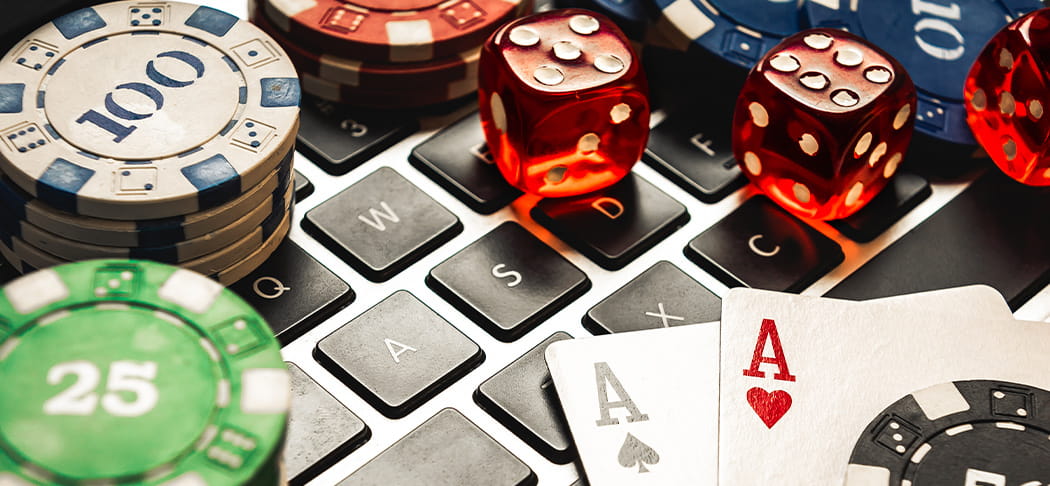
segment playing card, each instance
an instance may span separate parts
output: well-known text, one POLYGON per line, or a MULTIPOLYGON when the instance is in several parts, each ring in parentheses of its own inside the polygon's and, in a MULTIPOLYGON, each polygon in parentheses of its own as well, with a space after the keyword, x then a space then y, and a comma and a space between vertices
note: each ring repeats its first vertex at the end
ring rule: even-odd
MULTIPOLYGON (((706 324, 602 336, 555 343, 547 353, 548 364, 583 465, 592 485, 714 484, 716 480, 717 438, 718 322, 706 324), (638 414, 645 414, 649 420, 628 421, 633 412, 627 405, 628 398, 638 414), (619 424, 598 425, 607 412, 619 424)), ((971 286, 848 304, 894 306, 902 311, 915 307, 925 307, 932 311, 962 313, 998 318, 1010 318, 1010 309, 998 292, 988 286, 971 286)))
MULTIPOLYGON (((900 484, 901 472, 880 467, 850 465, 852 450, 872 444, 857 439, 870 432, 869 424, 883 425, 885 433, 874 438, 890 456, 908 456, 913 461, 922 461, 929 449, 922 449, 924 432, 910 429, 908 420, 895 416, 880 422, 883 410, 901 401, 922 409, 927 419, 957 415, 969 410, 996 409, 990 405, 973 405, 973 396, 1008 401, 1012 396, 1031 397, 1035 392, 1006 394, 1002 381, 1050 390, 1050 375, 1045 371, 1050 363, 1050 325, 968 312, 963 301, 953 313, 920 305, 905 305, 907 300, 855 303, 737 288, 725 297, 722 314, 719 407, 719 479, 721 484, 771 484, 792 485, 843 484, 848 467, 856 484, 900 484), (997 380, 986 383, 973 380, 997 380)), ((984 471, 975 468, 959 468, 967 475, 956 484, 1008 484, 988 481, 984 471)), ((999 417, 1023 421, 1031 409, 1018 405, 999 417)))
POLYGON ((717 379, 719 326, 712 323, 619 334, 553 343, 546 349, 546 360, 590 486, 624 485, 667 486, 715 484, 717 462, 717 379))

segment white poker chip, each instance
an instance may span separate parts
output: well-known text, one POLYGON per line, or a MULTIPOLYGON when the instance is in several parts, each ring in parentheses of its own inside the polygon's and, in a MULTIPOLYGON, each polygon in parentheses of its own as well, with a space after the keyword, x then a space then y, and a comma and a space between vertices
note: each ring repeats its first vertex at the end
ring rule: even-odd
POLYGON ((296 71, 282 49, 260 29, 229 14, 208 7, 172 2, 121 1, 83 9, 60 17, 31 33, 0 61, 0 169, 22 189, 55 208, 77 214, 117 220, 146 220, 194 213, 229 202, 263 181, 281 161, 284 151, 295 134, 301 95, 296 71))

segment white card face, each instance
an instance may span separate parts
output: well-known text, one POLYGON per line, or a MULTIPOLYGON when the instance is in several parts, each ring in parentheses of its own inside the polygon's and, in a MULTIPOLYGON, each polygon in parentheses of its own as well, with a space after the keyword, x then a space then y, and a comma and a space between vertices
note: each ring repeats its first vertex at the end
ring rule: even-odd
POLYGON ((590 486, 624 485, 667 486, 714 484, 717 479, 717 379, 719 327, 716 323, 694 325, 556 342, 547 348, 547 362, 590 486))
MULTIPOLYGON (((1050 390, 1050 352, 1050 325, 1017 321, 999 308, 984 315, 965 307, 966 302, 959 302, 955 313, 923 305, 901 305, 908 300, 855 303, 745 289, 733 289, 724 300, 721 329, 719 475, 720 484, 843 484, 851 454, 864 429, 890 405, 909 395, 939 385, 968 380, 993 380, 1011 382, 1050 390)), ((952 393, 937 395, 952 398, 952 393)))
POLYGON ((907 310, 911 306, 921 307, 936 313, 960 314, 987 317, 994 317, 1011 318, 1013 314, 1008 304, 999 292, 987 285, 974 285, 949 289, 932 291, 864 301, 859 302, 865 304, 887 304, 907 310))

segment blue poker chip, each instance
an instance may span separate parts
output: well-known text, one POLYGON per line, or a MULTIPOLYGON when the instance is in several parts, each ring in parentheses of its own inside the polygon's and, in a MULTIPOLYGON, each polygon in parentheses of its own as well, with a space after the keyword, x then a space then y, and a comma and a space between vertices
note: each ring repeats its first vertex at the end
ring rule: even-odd
POLYGON ((919 93, 915 127, 920 132, 950 142, 970 144, 976 143, 966 122, 966 114, 962 99, 965 80, 971 66, 987 42, 1003 27, 1016 18, 1043 7, 1039 0, 955 0, 949 3, 930 0, 812 0, 805 3, 803 9, 804 22, 813 27, 842 28, 865 38, 891 54, 909 71, 919 93))
POLYGON ((660 26, 674 31, 669 33, 679 39, 684 38, 724 59, 742 67, 749 69, 770 49, 786 37, 800 30, 801 16, 798 4, 795 0, 784 1, 762 0, 652 0, 661 13, 660 26))
POLYGON ((557 6, 567 8, 585 8, 603 14, 615 22, 630 39, 643 40, 650 20, 646 7, 643 0, 558 0, 557 6))

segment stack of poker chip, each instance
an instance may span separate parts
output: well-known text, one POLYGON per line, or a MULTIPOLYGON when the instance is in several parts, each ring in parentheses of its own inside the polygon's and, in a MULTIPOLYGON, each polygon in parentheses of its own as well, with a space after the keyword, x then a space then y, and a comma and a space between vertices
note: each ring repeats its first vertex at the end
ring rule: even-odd
POLYGON ((29 274, 0 289, 0 404, 0 484, 24 486, 59 484, 218 485, 276 486, 283 483, 280 454, 286 432, 291 383, 276 340, 264 319, 232 291, 194 272, 154 262, 119 260, 95 260, 59 266, 29 274))
POLYGON ((533 0, 418 0, 394 2, 387 0, 249 0, 250 19, 278 41, 286 50, 300 73, 303 91, 324 100, 369 108, 412 108, 443 103, 473 94, 477 88, 477 72, 481 46, 491 33, 504 23, 532 11, 533 0))
POLYGON ((229 284, 247 275, 270 256, 289 231, 293 199, 292 158, 299 117, 300 88, 295 69, 279 45, 252 24, 212 8, 172 2, 154 3, 122 1, 86 8, 58 18, 27 35, 0 62, 0 254, 23 272, 75 261, 100 258, 145 259, 177 265, 229 284))

